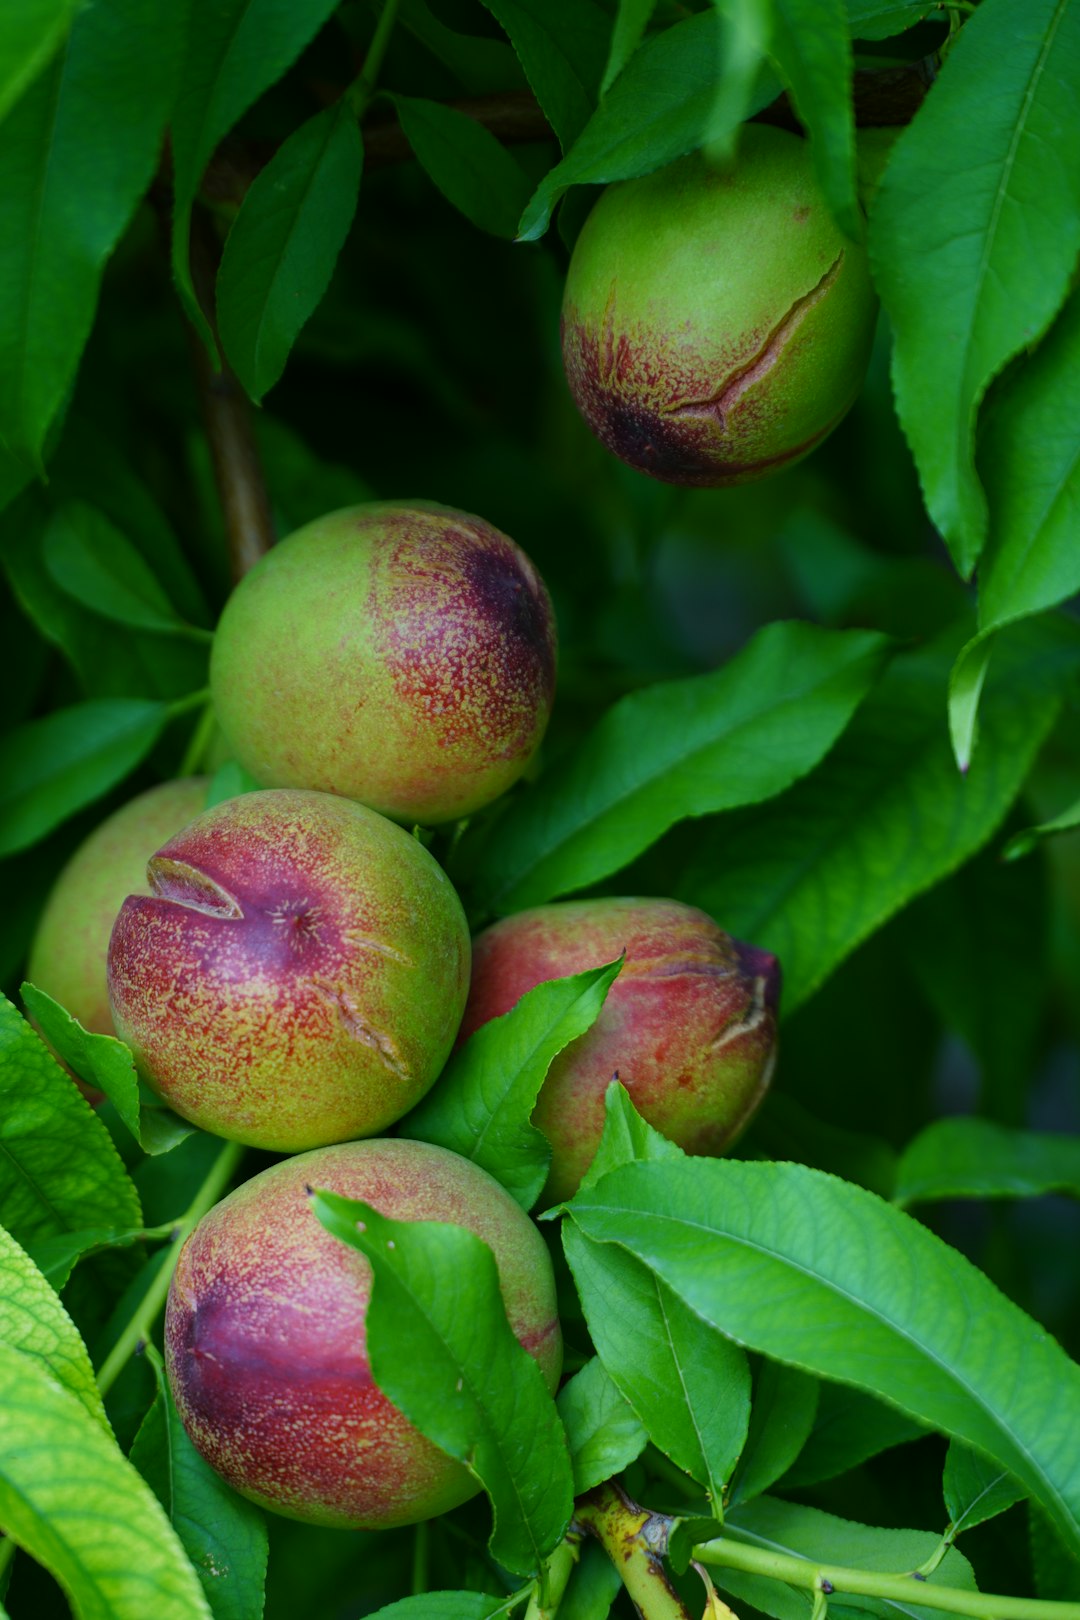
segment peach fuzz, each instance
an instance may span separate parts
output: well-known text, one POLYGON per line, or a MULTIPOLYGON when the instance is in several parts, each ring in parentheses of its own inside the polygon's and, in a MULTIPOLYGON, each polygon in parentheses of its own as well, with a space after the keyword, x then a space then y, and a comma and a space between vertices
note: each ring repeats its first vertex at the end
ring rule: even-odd
POLYGON ((315 788, 354 798, 404 823, 436 824, 467 815, 501 795, 525 770, 545 731, 554 695, 556 648, 554 617, 546 588, 523 550, 480 518, 426 502, 378 503, 331 513, 284 539, 245 577, 227 603, 215 636, 210 680, 218 720, 237 757, 261 785, 315 788))
POLYGON ((477 1492, 473 1476, 419 1433, 374 1384, 366 1353, 365 1316, 372 1281, 368 1260, 321 1228, 305 1192, 308 1185, 362 1200, 398 1221, 448 1221, 465 1227, 487 1242, 496 1259, 507 1316, 519 1341, 537 1362, 554 1393, 563 1354, 551 1264, 539 1231, 506 1191, 488 1173, 445 1149, 414 1141, 378 1140, 336 1146, 281 1162, 241 1186, 206 1215, 182 1249, 166 1306, 165 1349, 170 1385, 183 1423, 199 1452, 233 1486, 255 1502, 295 1518, 336 1526, 373 1529, 413 1523, 446 1511, 477 1492))
POLYGON ((525 992, 546 979, 575 974, 627 953, 596 1024, 555 1057, 531 1117, 552 1145, 553 1158, 544 1198, 550 1203, 573 1195, 595 1152, 603 1129, 605 1092, 614 1075, 625 1085, 637 1109, 657 1130, 693 1154, 721 1154, 749 1120, 765 1093, 774 1065, 780 971, 775 956, 731 939, 706 913, 671 899, 619 898, 558 903, 522 912, 495 924, 474 939, 472 982, 460 1038, 510 1009, 525 992))
POLYGON ((731 168, 714 166, 699 152, 643 178, 612 185, 602 195, 583 227, 572 255, 562 311, 563 358, 571 392, 588 425, 606 447, 637 470, 674 484, 716 487, 742 482, 795 463, 820 443, 845 415, 861 388, 870 354, 877 309, 864 246, 845 238, 832 218, 816 178, 808 142, 780 129, 750 123, 742 131, 737 159, 731 168))
POLYGON ((280 789, 243 795, 203 813, 149 861, 150 897, 129 896, 116 921, 109 948, 109 989, 117 1030, 133 1048, 140 1071, 162 1098, 192 1123, 228 1138, 277 1151, 295 1151, 377 1133, 411 1107, 435 1080, 453 1043, 467 993, 470 940, 459 899, 443 871, 417 840, 372 810, 332 795, 280 789))
POLYGON ((66 1008, 91 1033, 114 1035, 115 1031, 108 995, 106 964, 110 934, 121 904, 130 893, 150 895, 146 864, 157 849, 205 808, 208 784, 207 777, 188 777, 156 785, 122 806, 92 831, 61 870, 49 894, 31 948, 26 978, 66 1008))

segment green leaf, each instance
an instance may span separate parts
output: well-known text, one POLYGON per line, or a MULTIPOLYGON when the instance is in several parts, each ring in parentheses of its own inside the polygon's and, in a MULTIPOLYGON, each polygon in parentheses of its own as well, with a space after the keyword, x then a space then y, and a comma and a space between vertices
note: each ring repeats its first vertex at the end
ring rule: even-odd
POLYGON ((588 736, 510 807, 491 832, 476 889, 480 905, 499 912, 516 910, 592 884, 628 864, 678 820, 771 798, 813 768, 837 739, 880 672, 888 646, 883 636, 861 631, 830 631, 800 623, 775 623, 762 629, 744 650, 719 671, 644 689, 618 701, 588 736))
POLYGON ((553 1057, 593 1025, 623 961, 619 961, 567 978, 544 982, 525 994, 509 1012, 479 1027, 451 1060, 435 1088, 398 1127, 398 1134, 443 1146, 479 1164, 502 1183, 523 1208, 530 1209, 543 1188, 551 1158, 550 1147, 540 1131, 528 1122, 553 1057))
POLYGON ((292 0, 191 0, 186 50, 171 131, 174 195, 172 260, 177 285, 192 321, 209 343, 209 330, 194 291, 189 260, 191 210, 205 169, 218 143, 256 99, 282 76, 334 10, 337 0, 307 0, 299 6, 292 0))
POLYGON ((169 703, 136 699, 102 699, 59 710, 19 726, 0 739, 0 854, 14 853, 40 840, 59 824, 100 797, 129 774, 153 748, 172 712, 169 703))
MULTIPOLYGON (((562 161, 543 179, 521 218, 519 238, 534 241, 545 232, 558 199, 573 185, 606 183, 647 174, 704 145, 713 130, 717 74, 725 46, 724 23, 715 10, 674 25, 647 41, 635 54, 562 161)), ((765 68, 747 110, 747 117, 776 98, 780 87, 771 70, 765 68)))
POLYGON ((754 94, 773 35, 774 0, 712 0, 721 24, 721 43, 714 97, 704 144, 713 160, 726 164, 733 161, 742 124, 754 109, 754 94))
POLYGON ((609 89, 640 45, 658 0, 619 0, 619 5, 612 31, 608 57, 601 85, 601 94, 606 95, 609 89))
POLYGON ((943 1477, 943 1492, 952 1530, 956 1535, 1005 1511, 1025 1496, 1025 1492, 1005 1469, 955 1440, 948 1447, 943 1477))
POLYGON ((372 1615, 370 1620, 493 1620, 506 1614, 506 1600, 487 1595, 464 1591, 426 1593, 403 1599, 381 1608, 372 1615))
POLYGON ((5 1350, 16 1351, 35 1360, 111 1434, 87 1349, 78 1331, 59 1298, 27 1252, 7 1232, 0 1227, 0 1344, 5 1350))
POLYGON ((1029 1527, 1032 1565, 1034 1569, 1036 1591, 1041 1598, 1074 1602, 1080 1599, 1080 1564, 1062 1542, 1049 1519, 1034 1503, 1029 1503, 1029 1527))
POLYGON ((126 1230, 142 1227, 142 1216, 136 1191, 104 1126, 28 1024, 5 997, 0 999, 0 1222, 25 1243, 49 1236, 91 1228, 126 1230))
POLYGON ((683 1149, 664 1137, 637 1112, 625 1087, 617 1080, 611 1080, 605 1094, 605 1117, 601 1139, 593 1159, 580 1185, 583 1189, 590 1187, 610 1170, 627 1163, 649 1160, 676 1159, 684 1157, 683 1149))
POLYGON ((714 1512, 719 1518, 725 1486, 745 1442, 750 1412, 750 1375, 744 1352, 698 1315, 650 1269, 617 1244, 595 1243, 572 1222, 564 1223, 564 1247, 597 1354, 607 1373, 638 1417, 656 1446, 708 1491, 714 1512))
POLYGON ((301 328, 322 299, 355 214, 363 162, 362 142, 354 113, 346 97, 303 123, 279 148, 248 189, 227 239, 217 279, 217 311, 222 345, 235 372, 252 398, 259 402, 280 377, 301 328))
POLYGON ((115 1247, 128 1247, 151 1236, 164 1236, 165 1232, 148 1232, 142 1228, 123 1230, 104 1228, 92 1228, 71 1232, 64 1232, 36 1239, 27 1245, 27 1252, 51 1287, 58 1293, 64 1288, 78 1262, 84 1257, 115 1247))
POLYGON ((598 0, 482 0, 508 34, 533 91, 565 151, 575 141, 592 114, 606 57, 610 19, 598 0))
POLYGON ((703 1321, 776 1359, 879 1394, 915 1417, 980 1449, 1010 1470, 1041 1500, 1073 1551, 1080 1549, 1080 1457, 1072 1441, 1080 1415, 1080 1369, 1040 1327, 1001 1294, 968 1261, 915 1221, 865 1191, 801 1166, 687 1159, 677 1164, 636 1164, 615 1171, 569 1206, 574 1230, 597 1252, 632 1257, 703 1321))
POLYGON ((607 1620, 616 1595, 622 1590, 622 1582, 619 1572, 611 1560, 599 1545, 586 1540, 581 1549, 579 1559, 559 1608, 559 1620, 607 1620))
POLYGON ((900 1158, 894 1201, 901 1206, 944 1199, 973 1198, 1029 1197, 1064 1191, 1080 1198, 1080 1139, 1060 1134, 1008 1129, 983 1118, 951 1118, 930 1123, 908 1146, 900 1158))
POLYGON ((210 1614, 196 1576, 156 1499, 112 1439, 76 1399, 27 1356, 3 1346, 0 1350, 0 1520, 10 1538, 53 1574, 69 1598, 77 1620, 169 1620, 207 1620, 210 1614))
POLYGON ((574 1478, 575 1497, 619 1473, 640 1455, 648 1441, 648 1434, 627 1401, 610 1378, 598 1357, 594 1357, 558 1391, 557 1406, 566 1432, 574 1478))
POLYGON ((460 110, 432 100, 395 95, 392 99, 403 129, 421 166, 446 198, 477 227, 502 238, 513 239, 530 190, 529 178, 514 157, 488 129, 460 110))
POLYGON ((854 114, 852 103, 852 50, 843 0, 775 0, 775 18, 771 53, 775 66, 791 95, 797 115, 810 135, 816 169, 829 207, 845 234, 856 241, 863 236, 863 222, 856 195, 856 158, 854 114))
POLYGON ((1057 816, 1045 822, 1017 833, 1008 841, 1002 853, 1004 861, 1013 861, 1031 853, 1042 839, 1058 833, 1071 831, 1080 826, 1080 799, 1057 816))
POLYGON ((850 1470, 883 1451, 920 1437, 926 1432, 925 1427, 889 1405, 850 1387, 825 1383, 820 1385, 814 1425, 802 1451, 781 1481, 781 1488, 799 1488, 833 1478, 850 1470))
MULTIPOLYGON (((887 1574, 902 1573, 919 1567, 936 1553, 940 1538, 932 1533, 864 1525, 815 1509, 764 1496, 733 1510, 725 1522, 725 1535, 746 1544, 812 1560, 815 1564, 833 1564, 887 1574)), ((732 1595, 781 1620, 810 1616, 812 1594, 792 1591, 777 1582, 712 1565, 709 1573, 732 1595)), ((846 1613, 870 1614, 889 1620, 901 1615, 933 1620, 941 1612, 894 1599, 880 1600, 860 1595, 856 1601, 838 1596, 832 1601, 846 1613)), ((977 1584, 969 1562, 954 1549, 949 1551, 928 1581, 975 1594, 977 1584)))
POLYGON ((47 433, 67 395, 92 324, 102 270, 157 167, 162 130, 172 107, 185 11, 183 5, 155 6, 144 0, 98 0, 75 13, 65 48, 25 91, 0 126, 0 442, 24 462, 39 467, 47 433))
POLYGON ((441 1223, 393 1221, 361 1202, 317 1190, 312 1205, 327 1231, 367 1256, 375 1276, 366 1318, 367 1344, 373 1375, 381 1390, 421 1432, 467 1468, 491 1499, 494 1521, 489 1550, 499 1563, 519 1574, 533 1575, 562 1538, 572 1511, 572 1474, 562 1426, 538 1365, 518 1343, 506 1319, 494 1257, 486 1244, 465 1228, 441 1223))
POLYGON ((864 40, 876 40, 893 36, 911 27, 939 5, 940 0, 844 0, 851 36, 864 40))
POLYGON ((679 896, 718 917, 728 931, 779 954, 784 970, 784 1005, 787 1016, 808 998, 851 951, 915 896, 947 876, 985 844, 1006 816, 1055 720, 1076 654, 1075 636, 1066 624, 1019 627, 1000 648, 987 689, 983 713, 984 744, 966 778, 955 771, 942 704, 955 638, 898 658, 824 764, 775 804, 718 820, 703 839, 678 886, 679 896))
POLYGON ((875 199, 870 236, 875 279, 895 330, 894 381, 898 410, 916 459, 928 507, 965 578, 972 572, 987 535, 987 504, 974 463, 976 413, 988 385, 1010 358, 1046 330, 1066 295, 1080 246, 1080 106, 1072 90, 1072 66, 1080 52, 1080 6, 1073 0, 984 0, 952 45, 939 80, 896 145, 875 199))
POLYGON ((206 809, 247 792, 260 791, 260 787, 255 778, 234 760, 227 760, 217 770, 211 779, 207 792, 206 809))
POLYGON ((268 1533, 264 1514, 229 1487, 195 1449, 182 1424, 170 1394, 159 1357, 155 1353, 153 1364, 158 1383, 157 1395, 134 1440, 129 1457, 160 1501, 201 1583, 214 1620, 262 1620, 268 1556, 268 1533))
POLYGON ((729 1487, 728 1500, 733 1505, 760 1495, 785 1474, 800 1454, 813 1429, 818 1400, 819 1383, 796 1369, 766 1359, 762 1364, 755 1380, 747 1439, 729 1487))
POLYGON ((165 634, 193 634, 209 637, 209 632, 196 631, 176 613, 158 580, 140 552, 104 514, 84 501, 66 501, 56 509, 43 538, 43 561, 57 586, 87 609, 113 622, 165 634))
POLYGON ((0 16, 0 121, 51 59, 65 39, 81 0, 20 0, 19 4, 6 8, 0 16))
POLYGON ((105 1093, 116 1108, 122 1122, 144 1151, 151 1155, 168 1151, 191 1134, 195 1128, 166 1108, 142 1101, 133 1055, 128 1045, 114 1036, 91 1033, 51 997, 33 985, 25 982, 21 988, 23 1003, 57 1055, 81 1080, 105 1093))

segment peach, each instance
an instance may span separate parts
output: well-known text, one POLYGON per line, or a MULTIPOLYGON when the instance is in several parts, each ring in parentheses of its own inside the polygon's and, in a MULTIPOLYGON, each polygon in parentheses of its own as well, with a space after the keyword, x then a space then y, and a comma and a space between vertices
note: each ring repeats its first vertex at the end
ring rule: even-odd
POLYGON ((565 290, 562 323, 564 361, 571 392, 586 421, 605 446, 637 470, 671 483, 715 487, 741 482, 794 463, 820 443, 848 411, 862 386, 874 333, 876 305, 864 246, 845 239, 833 220, 815 177, 808 143, 782 130, 752 123, 743 129, 738 158, 732 169, 715 167, 699 152, 652 174, 608 187, 589 216, 575 246, 565 290))
POLYGON ((519 546, 483 520, 432 503, 380 503, 338 511, 311 523, 280 543, 244 578, 227 603, 215 637, 210 679, 218 720, 239 761, 262 785, 316 788, 353 798, 405 823, 435 824, 468 815, 504 792, 524 771, 544 734, 554 695, 556 644, 552 608, 543 582, 519 546))
POLYGON ((150 896, 129 896, 116 921, 109 948, 109 991, 118 1033, 132 1046, 140 1071, 162 1098, 187 1120, 211 1132, 251 1145, 290 1152, 377 1133, 411 1107, 436 1079, 453 1042, 468 990, 469 938, 460 900, 440 867, 417 840, 372 810, 329 794, 273 789, 237 797, 208 810, 162 847, 149 863, 150 896))
POLYGON ((134 798, 103 821, 75 851, 56 879, 47 900, 31 947, 27 978, 63 1006, 92 1033, 116 1034, 108 997, 106 966, 109 938, 118 910, 129 893, 150 893, 146 873, 147 861, 162 844, 204 809, 209 781, 206 777, 188 777, 159 784, 134 798))
POLYGON ((553 1159, 544 1197, 549 1203, 573 1196, 592 1158, 603 1130, 605 1089, 616 1074, 645 1120, 690 1153, 719 1155, 747 1123, 764 1095, 774 1066, 780 972, 775 956, 733 940, 700 910, 670 899, 621 898, 562 902, 525 911, 494 924, 475 939, 472 984, 460 1034, 462 1040, 487 1021, 508 1011, 525 992, 546 979, 571 975, 627 954, 596 1023, 553 1060, 532 1118, 552 1145, 553 1159))
POLYGON ((415 1429, 374 1383, 366 1353, 365 1318, 372 1280, 368 1260, 321 1228, 304 1190, 308 1185, 362 1200, 397 1220, 452 1222, 473 1231, 493 1250, 510 1325, 555 1391, 563 1352, 551 1262, 538 1230, 505 1190, 484 1171, 448 1150, 415 1141, 382 1139, 336 1146, 281 1162, 241 1186, 204 1217, 181 1251, 168 1300, 165 1335, 168 1376, 182 1422, 201 1455, 234 1487, 255 1502, 291 1517, 336 1526, 373 1529, 413 1523, 446 1511, 477 1492, 473 1476, 415 1429))

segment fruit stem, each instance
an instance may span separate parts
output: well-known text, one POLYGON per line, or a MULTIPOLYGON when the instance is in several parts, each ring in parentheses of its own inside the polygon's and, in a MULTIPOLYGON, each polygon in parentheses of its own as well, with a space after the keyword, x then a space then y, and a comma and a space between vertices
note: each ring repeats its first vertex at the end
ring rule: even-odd
POLYGON ((694 1547, 693 1558, 700 1563, 729 1568, 775 1580, 816 1594, 859 1595, 967 1616, 975 1620, 1080 1620, 1080 1604, 996 1595, 932 1584, 916 1573, 890 1574, 825 1564, 738 1541, 727 1535, 694 1547))
POLYGON ((523 1620, 555 1620, 578 1557, 577 1545, 571 1539, 564 1539, 546 1561, 542 1571, 539 1585, 531 1597, 523 1620))
POLYGON ((399 0, 386 0, 379 18, 360 73, 350 86, 346 94, 351 108, 358 120, 362 117, 374 95, 379 73, 395 23, 399 0))
POLYGON ((171 1245, 143 1297, 97 1375, 97 1383, 102 1396, 106 1394, 131 1356, 149 1341, 156 1320, 164 1304, 183 1242, 200 1219, 218 1200, 233 1174, 244 1150, 242 1144, 225 1142, 188 1208, 171 1228, 171 1245))

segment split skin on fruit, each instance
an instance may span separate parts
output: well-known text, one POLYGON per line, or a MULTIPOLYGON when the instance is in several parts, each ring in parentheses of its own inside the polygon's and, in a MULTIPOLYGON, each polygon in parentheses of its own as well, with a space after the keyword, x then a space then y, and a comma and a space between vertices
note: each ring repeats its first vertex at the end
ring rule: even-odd
POLYGON ((366 1351, 365 1316, 372 1283, 369 1261, 320 1226, 305 1189, 312 1186, 360 1200, 397 1220, 453 1222, 487 1242, 495 1257, 507 1316, 520 1343, 539 1365, 553 1393, 563 1361, 553 1273, 545 1244, 534 1224, 502 1187, 482 1169, 443 1148, 406 1140, 375 1140, 334 1146, 279 1163, 241 1186, 204 1217, 182 1250, 169 1294, 165 1332, 167 1371, 180 1417, 199 1452, 235 1488, 259 1504, 298 1519, 343 1527, 376 1529, 412 1523, 444 1512, 476 1493, 476 1479, 412 1427, 374 1383, 366 1351))
POLYGON ((627 953, 595 1024, 553 1059, 532 1117, 552 1145, 553 1157, 543 1201, 551 1203, 573 1196, 594 1154, 603 1131, 606 1090, 614 1075, 625 1085, 638 1111, 656 1129, 690 1153, 713 1155, 723 1152, 747 1124, 765 1094, 775 1062, 780 968, 774 955, 731 939, 705 912, 673 900, 616 898, 557 903, 518 913, 486 929, 474 941, 472 982, 460 1038, 510 1009, 523 994, 544 980, 576 974, 627 953))
POLYGON ((246 794, 208 809, 149 861, 150 895, 128 897, 115 923, 109 949, 109 991, 117 1030, 133 1049, 140 1072, 167 1103, 198 1127, 253 1146, 291 1152, 378 1133, 419 1100, 440 1073, 459 1026, 468 986, 470 952, 467 926, 457 894, 438 864, 416 839, 371 809, 332 795, 294 789, 246 794))
POLYGON ((877 307, 864 246, 845 238, 832 218, 814 172, 809 143, 778 129, 750 123, 742 131, 737 161, 730 168, 715 166, 699 152, 653 174, 609 187, 594 207, 575 245, 561 314, 563 354, 570 390, 586 422, 605 446, 635 469, 670 483, 719 488, 790 466, 816 447, 843 418, 861 389, 871 350, 877 307))
POLYGON ((479 518, 426 502, 372 504, 325 515, 280 543, 246 575, 226 605, 212 648, 211 683, 216 716, 238 760, 263 787, 309 787, 352 797, 403 823, 433 825, 466 816, 498 797, 521 776, 541 741, 554 698, 556 651, 554 616, 545 586, 525 553, 509 538, 479 518))

